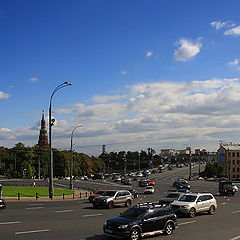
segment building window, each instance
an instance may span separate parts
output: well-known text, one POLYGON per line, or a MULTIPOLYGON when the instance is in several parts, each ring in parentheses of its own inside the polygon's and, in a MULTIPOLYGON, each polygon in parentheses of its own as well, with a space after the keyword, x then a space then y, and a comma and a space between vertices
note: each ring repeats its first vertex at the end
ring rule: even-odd
POLYGON ((237 168, 237 172, 239 172, 239 168, 237 168))
POLYGON ((232 155, 232 157, 235 157, 235 152, 233 152, 232 155))
POLYGON ((237 152, 237 157, 239 157, 239 152, 237 152))
POLYGON ((239 165, 240 164, 240 160, 237 160, 237 164, 239 165))
POLYGON ((232 161, 233 165, 235 165, 235 160, 232 161))
POLYGON ((235 168, 232 168, 232 171, 235 172, 235 168))

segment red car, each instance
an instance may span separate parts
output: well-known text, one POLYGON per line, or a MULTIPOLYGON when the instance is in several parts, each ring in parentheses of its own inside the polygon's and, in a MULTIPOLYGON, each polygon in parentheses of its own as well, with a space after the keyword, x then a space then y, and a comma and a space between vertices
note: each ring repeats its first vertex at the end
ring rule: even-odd
POLYGON ((155 182, 152 180, 147 180, 148 184, 148 186, 155 186, 155 182))
POLYGON ((105 190, 100 190, 98 191, 93 194, 89 196, 88 200, 91 202, 92 202, 95 197, 103 196, 101 195, 105 192, 107 191, 105 190))

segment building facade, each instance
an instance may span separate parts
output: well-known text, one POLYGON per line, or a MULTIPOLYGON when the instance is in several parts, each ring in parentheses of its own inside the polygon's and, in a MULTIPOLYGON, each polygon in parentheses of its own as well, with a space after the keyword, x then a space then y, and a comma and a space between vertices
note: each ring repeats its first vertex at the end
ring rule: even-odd
POLYGON ((239 144, 235 144, 231 143, 229 144, 221 144, 217 152, 217 156, 218 162, 224 164, 227 174, 230 179, 235 178, 240 178, 240 146, 239 144))

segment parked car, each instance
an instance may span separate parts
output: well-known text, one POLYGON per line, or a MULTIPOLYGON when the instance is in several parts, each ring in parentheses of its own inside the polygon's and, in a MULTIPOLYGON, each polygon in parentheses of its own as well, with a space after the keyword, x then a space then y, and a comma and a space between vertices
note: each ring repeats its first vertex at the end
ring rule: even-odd
POLYGON ((133 196, 128 190, 109 190, 105 192, 101 196, 94 198, 92 203, 94 207, 95 208, 99 208, 100 206, 107 207, 110 209, 117 205, 123 205, 127 207, 128 207, 132 204, 133 196))
POLYGON ((133 189, 126 189, 135 197, 133 198, 137 198, 139 195, 137 190, 133 189))
POLYGON ((124 179, 123 184, 126 185, 132 185, 132 182, 130 178, 126 178, 128 179, 124 179))
POLYGON ((183 179, 179 179, 173 182, 173 187, 176 187, 177 186, 179 182, 183 182, 187 184, 189 184, 187 180, 183 179))
POLYGON ((93 194, 90 195, 88 199, 90 203, 91 202, 92 202, 95 197, 103 196, 102 195, 103 193, 107 191, 108 190, 101 190, 97 191, 93 194))
POLYGON ((142 177, 144 175, 140 172, 137 172, 136 175, 138 177, 142 177))
POLYGON ((147 186, 144 191, 144 194, 153 194, 155 191, 153 186, 147 186))
POLYGON ((202 212, 207 212, 212 215, 213 213, 214 215, 216 208, 217 210, 217 202, 213 195, 210 193, 190 193, 182 196, 179 200, 175 200, 171 205, 171 206, 175 213, 181 213, 187 215, 189 215, 192 219, 197 213, 202 212))
POLYGON ((159 204, 169 204, 180 198, 185 194, 183 193, 178 192, 174 192, 167 195, 167 196, 159 200, 159 204))
POLYGON ((154 168, 151 172, 151 174, 157 173, 157 170, 155 169, 154 168))
POLYGON ((125 239, 138 240, 142 237, 157 235, 157 234, 164 233, 167 235, 170 235, 177 228, 178 224, 176 216, 170 207, 151 203, 145 203, 143 204, 139 204, 133 207, 128 209, 119 216, 108 220, 104 223, 103 230, 105 234, 109 234, 112 236, 122 237, 125 239))
POLYGON ((4 199, 0 199, 0 209, 2 209, 6 208, 6 201, 4 199))

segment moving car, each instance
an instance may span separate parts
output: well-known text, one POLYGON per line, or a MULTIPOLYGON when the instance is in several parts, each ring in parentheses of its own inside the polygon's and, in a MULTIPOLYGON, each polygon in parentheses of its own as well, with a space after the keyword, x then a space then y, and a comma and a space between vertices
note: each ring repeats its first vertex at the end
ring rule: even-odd
POLYGON ((147 186, 144 191, 144 194, 153 194, 155 191, 153 186, 147 186))
POLYGON ((167 196, 159 200, 159 204, 169 204, 180 198, 185 194, 183 193, 178 192, 174 192, 167 195, 167 196))
POLYGON ((173 187, 177 188, 178 189, 186 189, 190 190, 190 186, 188 182, 189 181, 187 181, 183 179, 180 179, 178 180, 173 183, 173 187))
POLYGON ((155 186, 155 182, 152 180, 149 179, 147 180, 148 186, 155 186))
POLYGON ((238 187, 233 183, 228 181, 222 181, 224 182, 219 182, 219 189, 220 195, 232 195, 232 197, 235 193, 236 192, 238 191, 238 187))
POLYGON ((138 190, 132 189, 126 189, 135 197, 133 198, 137 198, 139 195, 137 191, 138 190))
POLYGON ((2 209, 6 208, 6 201, 4 199, 0 199, 0 209, 2 209))
POLYGON ((217 202, 213 195, 210 193, 190 193, 182 196, 179 200, 175 200, 174 202, 170 204, 172 208, 175 213, 181 213, 187 215, 189 215, 192 219, 197 213, 202 212, 207 212, 212 215, 213 213, 214 215, 216 208, 217 210, 217 202))
POLYGON ((99 197, 100 196, 105 192, 107 191, 105 190, 100 190, 96 192, 95 193, 90 195, 88 199, 90 203, 91 202, 92 202, 95 197, 99 197))
POLYGON ((116 236, 125 238, 133 240, 138 240, 142 237, 153 236, 161 233, 165 233, 166 235, 170 235, 177 228, 178 224, 176 216, 170 207, 152 203, 142 203, 144 204, 139 204, 133 207, 128 209, 119 216, 108 220, 104 223, 103 230, 105 234, 112 236, 116 236))
POLYGON ((128 190, 109 190, 105 192, 101 196, 94 198, 92 203, 94 208, 98 208, 102 206, 110 209, 117 205, 123 205, 127 207, 129 207, 132 203, 132 201, 134 197, 128 190))
POLYGON ((144 187, 148 186, 148 183, 146 179, 142 179, 140 180, 139 181, 139 187, 144 187))

